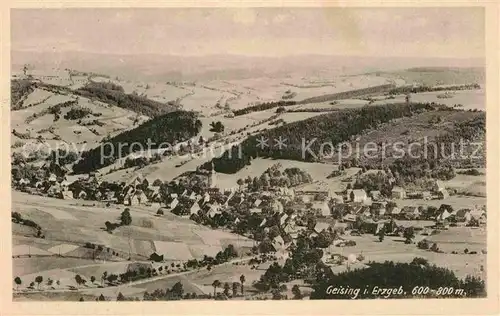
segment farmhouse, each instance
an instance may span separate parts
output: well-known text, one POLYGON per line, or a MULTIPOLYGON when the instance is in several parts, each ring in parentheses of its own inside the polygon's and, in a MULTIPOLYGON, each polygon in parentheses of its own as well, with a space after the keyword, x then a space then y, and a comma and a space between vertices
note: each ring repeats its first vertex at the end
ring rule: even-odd
POLYGON ((53 183, 57 182, 57 178, 55 174, 50 174, 49 179, 48 177, 48 181, 51 183, 53 183))
POLYGON ((344 222, 356 222, 356 216, 353 214, 347 214, 342 218, 344 222))
POLYGON ((197 198, 197 196, 195 192, 193 190, 189 196, 189 199, 193 200, 197 198))
POLYGON ((386 208, 384 203, 376 202, 374 203, 372 203, 370 211, 373 216, 383 216, 386 212, 386 208))
POLYGON ((262 209, 260 208, 251 208, 249 211, 252 213, 258 213, 258 214, 262 213, 262 209))
POLYGON ((173 209, 179 204, 179 200, 177 198, 177 197, 175 198, 171 201, 168 203, 167 202, 167 207, 171 209, 173 209))
POLYGON ((256 199, 254 203, 253 204, 254 207, 259 207, 261 205, 262 201, 261 199, 256 199))
POLYGON ((472 217, 471 210, 469 209, 459 209, 454 215, 454 217, 457 222, 468 222, 470 221, 472 217))
POLYGON ((146 196, 142 190, 136 190, 135 194, 132 197, 130 206, 131 205, 138 205, 143 204, 147 201, 147 197, 146 196))
POLYGON ((190 208, 190 214, 198 214, 198 211, 201 209, 198 202, 199 201, 195 201, 190 208))
POLYGON ((365 191, 361 189, 355 189, 357 190, 352 190, 350 193, 350 200, 353 202, 364 203, 367 199, 367 195, 365 191))
POLYGON ((370 192, 370 197, 371 197, 373 201, 379 201, 381 198, 381 192, 379 190, 375 190, 370 192))
POLYGON ((452 215, 449 211, 445 209, 443 210, 442 210, 440 214, 436 217, 436 221, 441 222, 443 222, 447 219, 452 215))
POLYGON ((432 197, 431 192, 427 191, 423 191, 422 193, 421 191, 421 198, 425 200, 430 200, 432 197))
POLYGON ((161 201, 161 197, 159 191, 160 187, 156 186, 157 187, 152 187, 149 191, 149 201, 154 202, 159 202, 161 201))
POLYGON ((449 197, 449 194, 447 190, 445 189, 440 190, 437 194, 438 198, 441 199, 445 199, 449 197))
POLYGON ((206 203, 210 201, 210 195, 207 191, 204 195, 203 200, 204 203, 206 203))
POLYGON ((401 209, 397 207, 394 207, 386 212, 389 214, 393 217, 399 217, 401 213, 401 209))
POLYGON ((216 215, 221 213, 220 208, 221 207, 217 204, 211 204, 207 213, 207 215, 211 218, 212 218, 216 215))
POLYGON ((471 218, 473 218, 479 221, 480 224, 486 224, 486 212, 483 210, 474 210, 470 212, 471 218))
POLYGON ((301 195, 300 198, 301 202, 304 203, 310 203, 311 201, 311 196, 309 195, 303 194, 305 195, 301 195))
POLYGON ((229 206, 234 206, 239 205, 244 202, 244 197, 241 195, 235 195, 230 199, 228 199, 227 204, 229 206))
POLYGON ((433 185, 432 187, 432 191, 435 193, 437 193, 442 190, 445 189, 443 182, 439 180, 436 180, 433 185))
POLYGON ((283 238, 282 237, 278 235, 273 239, 272 244, 275 250, 278 251, 283 250, 285 246, 285 242, 283 238))
POLYGON ((288 215, 287 214, 283 214, 280 218, 280 225, 283 226, 288 218, 288 215))
POLYGON ((402 217, 408 220, 414 220, 419 218, 420 216, 420 212, 417 206, 404 206, 401 212, 402 217))
POLYGON ((314 230, 317 234, 318 233, 322 232, 324 230, 328 230, 330 226, 328 223, 320 222, 319 222, 315 225, 314 230))
POLYGON ((403 188, 399 187, 393 187, 392 192, 391 190, 391 195, 393 199, 405 199, 406 197, 406 192, 403 188))
POLYGON ((331 216, 331 211, 329 206, 327 202, 315 202, 312 207, 312 209, 318 212, 323 216, 331 216))
POLYGON ((343 197, 335 193, 334 193, 330 196, 330 200, 337 204, 341 204, 345 202, 344 201, 343 197))
POLYGON ((284 208, 281 202, 277 200, 274 200, 271 205, 271 208, 273 212, 282 213, 284 210, 284 208))

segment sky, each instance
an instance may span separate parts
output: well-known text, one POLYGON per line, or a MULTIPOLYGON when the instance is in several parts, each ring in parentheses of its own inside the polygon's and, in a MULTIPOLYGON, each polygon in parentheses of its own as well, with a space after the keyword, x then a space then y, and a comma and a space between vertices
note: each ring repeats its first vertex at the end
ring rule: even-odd
POLYGON ((46 52, 57 52, 74 51, 113 54, 215 55, 226 54, 253 56, 270 56, 274 57, 311 54, 330 55, 382 56, 453 58, 485 58, 484 27, 484 11, 480 8, 462 8, 214 8, 112 9, 12 9, 11 14, 11 50, 46 52))

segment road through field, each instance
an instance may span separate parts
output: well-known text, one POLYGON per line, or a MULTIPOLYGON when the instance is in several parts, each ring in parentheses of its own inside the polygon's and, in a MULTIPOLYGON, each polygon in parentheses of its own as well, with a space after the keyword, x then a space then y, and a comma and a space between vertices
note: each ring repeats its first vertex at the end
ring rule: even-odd
MULTIPOLYGON (((199 269, 164 275, 133 281, 115 286, 106 287, 100 288, 77 288, 76 290, 66 289, 42 290, 38 290, 22 291, 14 290, 15 293, 21 293, 25 294, 36 293, 59 293, 76 292, 81 293, 98 295, 104 290, 109 288, 118 289, 129 287, 161 280, 195 273, 206 270, 208 268, 204 267, 199 269)), ((233 263, 242 262, 246 261, 252 258, 251 256, 235 259, 221 264, 218 266, 233 264, 233 263)), ((92 264, 83 266, 73 267, 74 268, 79 268, 96 266, 103 265, 101 264, 92 264)))

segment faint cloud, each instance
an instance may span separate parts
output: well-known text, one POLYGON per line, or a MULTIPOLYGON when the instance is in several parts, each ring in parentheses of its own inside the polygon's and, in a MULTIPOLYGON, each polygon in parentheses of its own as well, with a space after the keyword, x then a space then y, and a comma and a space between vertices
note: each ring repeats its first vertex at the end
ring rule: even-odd
POLYGON ((428 22, 428 19, 424 17, 420 17, 416 19, 415 23, 417 27, 423 27, 427 26, 428 22))
POLYGON ((235 9, 235 11, 233 15, 233 22, 245 25, 250 26, 255 24, 256 16, 256 12, 252 9, 235 9))
POLYGON ((120 10, 119 12, 118 10, 112 18, 112 22, 119 23, 124 23, 131 22, 134 16, 134 12, 131 10, 120 10))
POLYGON ((276 24, 280 24, 285 22, 290 19, 290 15, 286 14, 279 14, 275 16, 274 16, 272 20, 273 23, 276 24))

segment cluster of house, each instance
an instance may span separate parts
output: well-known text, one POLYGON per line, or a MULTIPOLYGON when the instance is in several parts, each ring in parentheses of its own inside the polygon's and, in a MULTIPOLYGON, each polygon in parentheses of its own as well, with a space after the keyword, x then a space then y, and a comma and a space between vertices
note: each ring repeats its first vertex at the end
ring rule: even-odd
POLYGON ((25 178, 21 178, 15 181, 14 187, 20 190, 31 194, 44 195, 44 194, 50 197, 64 199, 73 198, 73 193, 68 189, 71 183, 64 177, 59 177, 54 174, 50 174, 44 179, 39 179, 35 181, 31 181, 25 178))
MULTIPOLYGON (((425 200, 438 199, 447 199, 450 195, 448 191, 445 187, 442 181, 436 180, 433 184, 431 190, 427 190, 414 192, 408 192, 404 189, 396 186, 392 188, 391 193, 391 199, 421 199, 425 200)), ((381 194, 380 190, 370 191, 370 196, 373 201, 381 200, 381 194)), ((359 195, 358 199, 364 199, 362 193, 358 193, 359 195)), ((368 196, 364 198, 366 200, 368 196)))

